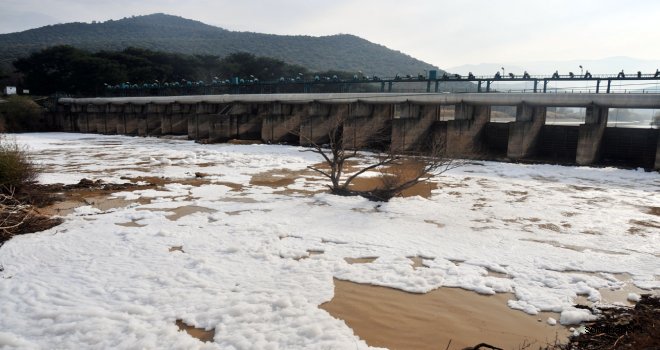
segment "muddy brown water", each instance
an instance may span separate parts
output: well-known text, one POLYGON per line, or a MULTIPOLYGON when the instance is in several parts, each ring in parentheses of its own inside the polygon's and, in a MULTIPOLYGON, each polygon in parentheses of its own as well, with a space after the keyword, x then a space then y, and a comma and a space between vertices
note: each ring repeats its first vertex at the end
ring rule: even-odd
POLYGON ((365 257, 355 258, 347 257, 343 259, 349 264, 365 264, 374 262, 378 257, 365 257))
MULTIPOLYGON (((430 198, 432 191, 438 188, 437 182, 424 182, 423 183, 419 183, 403 191, 400 195, 402 197, 407 197, 420 196, 424 198, 430 198)), ((370 177, 362 178, 358 177, 352 181, 349 187, 353 190, 362 191, 368 191, 376 189, 383 186, 383 181, 381 177, 370 177)))
POLYGON ((361 284, 334 279, 335 293, 332 300, 319 306, 334 317, 345 321, 348 326, 354 330, 355 334, 372 346, 386 347, 392 349, 445 349, 451 340, 450 349, 461 349, 484 342, 505 349, 518 348, 526 344, 536 344, 530 348, 554 342, 556 338, 564 340, 568 332, 563 326, 550 326, 545 322, 549 316, 558 319, 558 315, 547 313, 531 316, 509 308, 506 301, 516 298, 511 294, 499 294, 492 296, 484 296, 473 292, 455 288, 440 288, 425 294, 413 294, 390 288, 361 284))
POLYGON ((217 211, 210 208, 198 206, 190 205, 188 206, 183 206, 171 209, 167 209, 168 212, 173 212, 174 214, 166 216, 168 220, 174 221, 178 220, 183 217, 197 213, 213 213, 217 211))
POLYGON ((196 328, 185 323, 181 319, 176 320, 176 324, 180 331, 184 331, 193 337, 203 342, 213 342, 215 334, 215 329, 207 330, 200 328, 196 328))
POLYGON ((145 204, 149 204, 151 199, 145 198, 140 198, 136 200, 126 200, 122 198, 110 198, 106 195, 100 195, 96 193, 90 192, 87 196, 73 197, 64 201, 58 202, 44 208, 39 209, 39 212, 46 215, 59 215, 64 216, 73 213, 76 208, 89 205, 102 211, 107 211, 113 209, 126 207, 134 203, 145 204))

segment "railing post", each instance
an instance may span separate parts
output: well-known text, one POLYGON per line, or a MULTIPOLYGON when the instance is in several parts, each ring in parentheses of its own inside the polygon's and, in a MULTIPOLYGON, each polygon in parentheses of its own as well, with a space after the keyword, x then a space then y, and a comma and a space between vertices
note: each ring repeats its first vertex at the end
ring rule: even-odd
POLYGON ((611 83, 611 79, 608 79, 607 84, 607 88, 606 93, 610 94, 608 93, 610 93, 611 83))

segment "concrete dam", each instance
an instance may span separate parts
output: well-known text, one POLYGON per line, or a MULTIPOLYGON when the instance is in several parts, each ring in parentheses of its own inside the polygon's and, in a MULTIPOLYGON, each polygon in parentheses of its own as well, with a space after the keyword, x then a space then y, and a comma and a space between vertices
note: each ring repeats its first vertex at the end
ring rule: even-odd
POLYGON ((146 136, 187 135, 189 139, 207 142, 225 142, 232 139, 294 144, 325 143, 331 130, 341 123, 344 144, 354 148, 371 148, 375 143, 403 152, 424 152, 430 144, 442 144, 444 154, 451 157, 589 165, 610 165, 660 170, 660 129, 607 127, 609 108, 660 109, 660 94, 457 93, 326 93, 321 94, 269 94, 90 98, 60 98, 48 118, 52 128, 57 131, 146 136), (547 109, 552 107, 570 107, 585 108, 584 122, 579 125, 546 125, 547 109), (491 121, 491 109, 498 106, 515 106, 515 121, 504 123, 491 121))

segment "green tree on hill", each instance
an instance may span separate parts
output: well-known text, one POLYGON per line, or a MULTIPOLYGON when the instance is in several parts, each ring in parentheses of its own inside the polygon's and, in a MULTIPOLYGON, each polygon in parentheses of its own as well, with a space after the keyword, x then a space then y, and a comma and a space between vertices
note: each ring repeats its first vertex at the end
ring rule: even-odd
MULTIPOLYGON (((133 84, 176 82, 183 80, 209 82, 217 78, 224 80, 236 77, 247 79, 253 77, 263 80, 276 80, 282 77, 296 77, 303 73, 308 80, 312 76, 303 66, 293 65, 270 57, 259 57, 249 53, 242 52, 231 54, 222 59, 212 55, 187 55, 155 51, 138 48, 129 48, 119 51, 102 51, 94 53, 69 46, 57 46, 42 50, 14 62, 14 66, 24 76, 24 86, 30 89, 32 93, 44 95, 61 92, 77 95, 97 95, 103 91, 105 84, 114 85, 129 82, 133 84)), ((352 73, 340 72, 340 74, 351 77, 352 73)))

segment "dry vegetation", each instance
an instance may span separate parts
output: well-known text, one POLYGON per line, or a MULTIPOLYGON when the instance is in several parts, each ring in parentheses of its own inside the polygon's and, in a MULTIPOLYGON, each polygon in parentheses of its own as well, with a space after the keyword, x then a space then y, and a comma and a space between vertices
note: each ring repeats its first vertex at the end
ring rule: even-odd
MULTIPOLYGON (((444 157, 442 153, 443 145, 428 141, 430 145, 424 155, 405 155, 400 149, 390 146, 383 150, 371 150, 374 152, 362 166, 358 166, 349 170, 347 164, 360 156, 357 147, 351 147, 343 141, 343 130, 346 117, 337 115, 332 121, 332 125, 329 129, 326 143, 321 144, 307 137, 301 133, 295 133, 303 138, 310 147, 307 151, 319 154, 323 159, 322 166, 312 166, 308 168, 327 178, 331 183, 327 186, 332 194, 349 196, 358 195, 373 201, 388 201, 392 198, 398 196, 404 191, 418 184, 429 180, 433 177, 460 166, 462 162, 449 158, 444 157), (377 188, 366 190, 357 190, 350 187, 353 180, 370 171, 380 171, 380 184, 377 188)), ((359 130, 358 134, 384 135, 381 131, 365 130, 359 130)), ((371 143, 382 144, 384 140, 371 141, 371 143)))
POLYGON ((31 161, 27 150, 13 141, 8 139, 5 135, 0 135, 0 246, 15 235, 45 230, 60 223, 59 219, 52 219, 37 213, 30 201, 40 196, 33 194, 33 186, 38 174, 38 169, 31 161))

